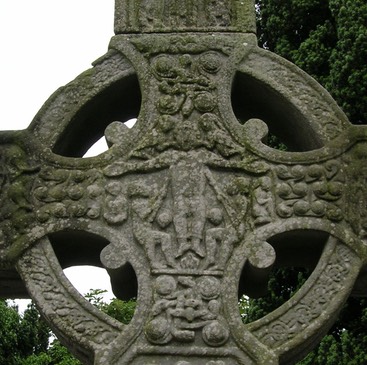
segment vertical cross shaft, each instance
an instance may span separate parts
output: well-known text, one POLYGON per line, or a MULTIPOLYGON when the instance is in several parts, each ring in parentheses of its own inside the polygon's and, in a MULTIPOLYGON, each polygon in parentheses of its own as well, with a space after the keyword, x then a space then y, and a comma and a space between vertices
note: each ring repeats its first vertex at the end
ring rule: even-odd
POLYGON ((182 32, 233 32, 256 33, 255 16, 254 0, 185 0, 181 1, 177 0, 116 0, 115 5, 115 34, 140 33, 159 33, 182 32))

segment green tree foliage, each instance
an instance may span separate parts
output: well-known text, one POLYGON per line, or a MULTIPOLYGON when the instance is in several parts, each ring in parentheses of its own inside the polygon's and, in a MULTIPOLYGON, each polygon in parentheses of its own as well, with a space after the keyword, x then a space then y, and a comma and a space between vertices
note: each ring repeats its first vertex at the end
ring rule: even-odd
POLYGON ((258 299, 242 298, 240 302, 240 312, 243 319, 244 323, 249 323, 261 318, 274 310, 291 298, 294 294, 303 284, 307 279, 310 273, 309 270, 298 268, 292 268, 288 269, 278 269, 274 271, 268 282, 268 291, 267 295, 258 299))
POLYGON ((5 301, 0 301, 0 365, 4 365, 8 364, 11 365, 17 363, 13 360, 9 361, 10 357, 18 358, 18 345, 17 330, 19 327, 19 318, 17 312, 14 308, 9 308, 5 301))
MULTIPOLYGON (((82 365, 82 363, 71 355, 67 348, 61 344, 58 340, 55 340, 48 351, 47 355, 50 357, 51 361, 45 364, 46 365, 82 365)), ((35 365, 39 365, 37 362, 35 365)))
POLYGON ((107 303, 103 299, 103 294, 107 292, 105 290, 95 289, 97 290, 92 290, 85 296, 87 300, 96 307, 103 312, 122 323, 126 324, 130 323, 135 311, 136 305, 136 300, 132 299, 128 301, 123 301, 116 298, 107 303))
MULTIPOLYGON (((39 314, 36 308, 33 304, 29 305, 22 316, 20 316, 16 307, 8 305, 6 301, 0 299, 0 365, 30 365, 34 363, 30 362, 24 362, 26 358, 32 356, 35 358, 47 351, 50 331, 41 319, 39 314)), ((42 365, 42 361, 36 364, 42 365)))
POLYGON ((349 117, 352 123, 367 123, 367 2, 363 0, 257 0, 258 12, 258 28, 260 45, 290 60, 314 77, 330 92, 349 117))
POLYGON ((351 298, 346 305, 337 323, 329 333, 322 341, 320 345, 303 360, 298 365, 363 365, 367 364, 367 299, 359 300, 351 298))
POLYGON ((24 355, 38 354, 43 352, 47 350, 49 343, 50 329, 45 324, 43 320, 41 320, 40 315, 37 309, 32 302, 25 311, 23 317, 21 318, 19 331, 18 335, 20 350, 24 355))
MULTIPOLYGON (((66 348, 55 338, 49 346, 49 344, 52 334, 48 326, 43 322, 37 309, 33 303, 28 306, 23 315, 19 314, 17 307, 9 305, 6 301, 0 300, 0 365, 83 365, 80 361, 74 358, 66 348)), ((86 295, 86 299, 103 312, 125 324, 129 323, 133 317, 136 305, 136 301, 132 300, 125 302, 115 298, 108 303, 103 300, 103 294, 107 291, 98 290, 92 290, 86 295)))
MULTIPOLYGON (((259 45, 288 59, 310 74, 330 92, 354 124, 367 124, 367 0, 256 0, 257 5, 259 45)), ((297 365, 367 365, 367 299, 350 298, 342 311, 338 321, 316 349, 297 365)), ((251 322, 272 311, 291 297, 307 278, 309 273, 302 269, 275 269, 269 281, 269 290, 267 296, 259 299, 242 298, 240 302, 240 312, 245 322, 251 322)))
MULTIPOLYGON (((298 365, 363 365, 367 364, 367 299, 350 298, 346 304, 338 320, 316 349, 299 362, 298 365)), ((258 319, 269 313, 277 308, 293 296, 296 291, 301 287, 309 275, 310 271, 300 268, 293 268, 289 269, 279 269, 275 270, 269 281, 268 289, 268 294, 260 299, 252 299, 245 297, 241 298, 239 306, 244 323, 249 323, 258 319)))

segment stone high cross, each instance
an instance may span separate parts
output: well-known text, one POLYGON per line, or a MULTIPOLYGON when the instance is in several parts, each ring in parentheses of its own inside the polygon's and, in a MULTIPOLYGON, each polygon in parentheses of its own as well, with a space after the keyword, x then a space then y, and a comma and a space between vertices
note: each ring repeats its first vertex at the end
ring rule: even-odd
POLYGON ((58 337, 85 364, 106 365, 261 365, 292 364, 314 346, 335 320, 341 307, 353 289, 356 295, 366 294, 367 230, 367 128, 351 125, 327 92, 306 74, 290 63, 256 46, 254 5, 252 0, 116 0, 115 32, 106 55, 96 61, 92 68, 52 95, 26 130, 0 133, 1 168, 0 275, 1 295, 5 297, 26 296, 25 287, 58 337), (104 266, 110 275, 114 293, 121 299, 137 296, 137 309, 131 324, 124 325, 100 312, 82 298, 63 275, 62 268, 79 264, 104 266), (307 282, 287 303, 254 323, 243 325, 238 309, 238 295, 259 296, 265 291, 268 274, 273 266, 301 266, 315 268, 307 282), (80 157, 104 133, 110 149, 93 159, 80 157), (266 144, 268 129, 288 145, 288 152, 273 149, 266 144), (138 115, 137 124, 129 130, 123 122, 138 115))

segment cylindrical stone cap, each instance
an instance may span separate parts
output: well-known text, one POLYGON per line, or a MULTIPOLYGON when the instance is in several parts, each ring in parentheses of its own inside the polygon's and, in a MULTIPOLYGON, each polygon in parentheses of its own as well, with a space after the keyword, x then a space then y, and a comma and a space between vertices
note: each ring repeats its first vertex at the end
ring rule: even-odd
POLYGON ((169 33, 192 32, 229 32, 256 33, 256 25, 254 0, 115 0, 115 34, 138 33, 169 33))

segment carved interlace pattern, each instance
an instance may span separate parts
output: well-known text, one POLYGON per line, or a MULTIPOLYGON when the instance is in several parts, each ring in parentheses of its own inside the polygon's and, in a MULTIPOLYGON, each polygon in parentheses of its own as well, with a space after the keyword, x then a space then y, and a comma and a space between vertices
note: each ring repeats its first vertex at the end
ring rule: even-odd
POLYGON ((96 345, 107 345, 114 339, 121 328, 121 324, 113 320, 109 324, 101 318, 101 314, 87 303, 83 303, 83 307, 79 306, 80 300, 79 295, 75 293, 72 297, 67 290, 67 285, 70 285, 66 279, 63 279, 64 286, 59 286, 55 284, 59 282, 58 262, 49 263, 47 252, 50 248, 44 248, 40 245, 33 249, 33 254, 25 257, 21 264, 23 272, 28 272, 27 284, 33 287, 37 294, 36 302, 41 297, 43 301, 42 306, 46 317, 57 317, 59 324, 68 328, 70 336, 79 340, 81 338, 89 342, 89 346, 96 345), (53 270, 49 270, 50 264, 53 270), (43 274, 47 271, 48 275, 43 274))
POLYGON ((222 315, 222 305, 220 295, 220 280, 212 276, 203 276, 199 278, 184 276, 177 277, 165 275, 160 275, 155 280, 155 302, 152 309, 152 317, 148 323, 145 330, 146 335, 149 341, 156 344, 164 344, 174 340, 181 342, 194 342, 195 338, 195 333, 199 331, 204 342, 210 346, 217 347, 222 345, 228 340, 229 334, 228 328, 222 315))
POLYGON ((343 278, 347 277, 350 271, 351 265, 355 257, 353 253, 344 246, 337 246, 334 253, 308 292, 307 295, 300 299, 290 312, 287 312, 272 322, 265 328, 261 328, 253 333, 263 342, 272 348, 276 348, 284 344, 300 334, 304 328, 312 326, 313 322, 318 320, 318 319, 330 304, 330 298, 334 298, 337 293, 343 290, 343 278))

